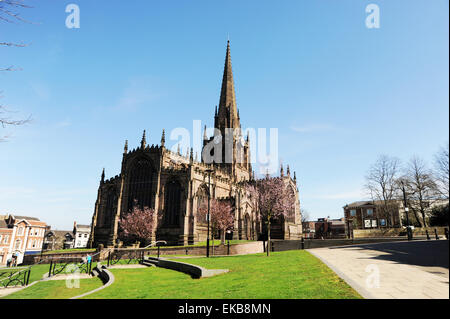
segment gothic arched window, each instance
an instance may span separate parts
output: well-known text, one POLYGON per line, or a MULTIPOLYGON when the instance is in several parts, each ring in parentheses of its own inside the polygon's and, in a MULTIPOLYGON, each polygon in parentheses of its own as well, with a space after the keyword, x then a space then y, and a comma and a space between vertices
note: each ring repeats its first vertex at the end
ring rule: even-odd
POLYGON ((181 184, 177 181, 171 181, 166 184, 165 199, 165 207, 164 224, 168 226, 179 226, 180 219, 181 197, 181 184))
POLYGON ((153 170, 151 163, 145 159, 138 159, 134 164, 131 169, 129 173, 128 186, 128 210, 132 210, 135 200, 141 209, 145 207, 151 207, 152 182, 153 170))
POLYGON ((206 214, 203 210, 203 213, 200 208, 205 205, 207 205, 208 197, 208 190, 204 185, 199 188, 199 189, 197 193, 197 222, 200 223, 207 223, 206 217, 207 213, 206 214))
POLYGON ((291 223, 295 223, 295 193, 292 187, 288 187, 288 191, 289 197, 291 197, 294 204, 291 211, 288 212, 286 220, 291 223))
POLYGON ((112 218, 115 214, 117 209, 117 199, 118 201, 116 190, 112 187, 107 190, 106 200, 106 204, 101 217, 100 221, 100 225, 103 226, 108 226, 111 224, 112 218))

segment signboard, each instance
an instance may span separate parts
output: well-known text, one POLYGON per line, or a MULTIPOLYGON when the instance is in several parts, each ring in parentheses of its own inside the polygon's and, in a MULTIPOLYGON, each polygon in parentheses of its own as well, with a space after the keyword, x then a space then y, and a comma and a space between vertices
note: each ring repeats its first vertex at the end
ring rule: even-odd
POLYGON ((372 220, 372 227, 375 228, 377 227, 377 220, 372 220))
POLYGON ((366 219, 365 221, 364 219, 365 228, 371 228, 371 220, 370 219, 366 219))

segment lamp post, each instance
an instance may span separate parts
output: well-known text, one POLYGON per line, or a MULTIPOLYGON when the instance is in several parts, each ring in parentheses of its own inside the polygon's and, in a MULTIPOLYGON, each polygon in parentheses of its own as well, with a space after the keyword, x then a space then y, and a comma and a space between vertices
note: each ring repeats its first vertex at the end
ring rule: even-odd
POLYGON ((409 209, 407 206, 407 201, 406 194, 405 185, 403 180, 401 180, 402 189, 403 195, 404 207, 406 215, 407 231, 407 236, 409 241, 412 240, 413 237, 411 227, 410 228, 409 216, 408 211, 409 213, 409 209))
POLYGON ((209 240, 210 232, 210 204, 211 194, 210 196, 211 190, 210 179, 212 171, 214 171, 211 169, 207 169, 206 171, 208 174, 208 203, 207 222, 207 234, 206 253, 206 257, 209 257, 209 248, 210 244, 209 240))

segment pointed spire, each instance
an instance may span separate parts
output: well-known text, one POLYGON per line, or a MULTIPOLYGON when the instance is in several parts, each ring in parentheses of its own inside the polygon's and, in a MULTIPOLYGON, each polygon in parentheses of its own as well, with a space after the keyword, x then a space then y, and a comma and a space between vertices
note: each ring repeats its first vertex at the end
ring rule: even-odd
POLYGON ((128 140, 125 141, 124 150, 124 154, 127 154, 128 150, 128 140))
POLYGON ((101 178, 101 183, 104 183, 105 175, 105 170, 103 167, 101 178))
POLYGON ((178 143, 177 146, 177 154, 180 155, 181 155, 180 143, 178 143))
POLYGON ((164 147, 165 145, 165 130, 164 128, 162 132, 161 143, 161 147, 164 147))
POLYGON ((146 132, 144 129, 142 138, 141 143, 141 148, 144 149, 146 145, 146 132))
POLYGON ((196 152, 195 155, 195 161, 198 162, 198 152, 196 152))
POLYGON ((281 164, 280 167, 280 176, 283 177, 284 175, 284 171, 283 164, 281 164))
POLYGON ((192 163, 194 159, 193 152, 193 148, 190 148, 190 160, 192 163))
POLYGON ((205 124, 204 129, 204 131, 203 140, 207 140, 207 136, 206 129, 207 128, 205 124))
POLYGON ((222 129, 227 128, 226 124, 233 124, 235 128, 240 126, 237 114, 236 98, 235 93, 234 82, 232 68, 230 48, 230 42, 228 39, 227 46, 226 55, 223 76, 220 99, 218 113, 219 119, 218 128, 222 129), (224 120, 228 120, 227 122, 224 120))
POLYGON ((287 175, 290 176, 290 168, 288 164, 287 167, 287 175))
POLYGON ((296 182, 297 178, 296 177, 296 173, 294 170, 294 180, 293 178, 294 182, 296 182))

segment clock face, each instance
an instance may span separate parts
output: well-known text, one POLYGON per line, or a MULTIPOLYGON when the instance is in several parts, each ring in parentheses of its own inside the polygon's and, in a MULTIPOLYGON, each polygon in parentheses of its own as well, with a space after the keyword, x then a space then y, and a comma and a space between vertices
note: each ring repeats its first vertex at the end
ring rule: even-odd
POLYGON ((217 144, 221 143, 222 139, 222 136, 220 135, 216 136, 214 138, 214 143, 217 144))

